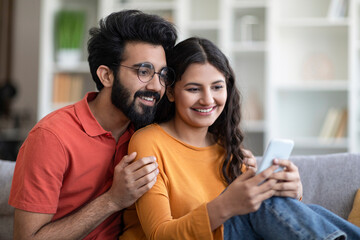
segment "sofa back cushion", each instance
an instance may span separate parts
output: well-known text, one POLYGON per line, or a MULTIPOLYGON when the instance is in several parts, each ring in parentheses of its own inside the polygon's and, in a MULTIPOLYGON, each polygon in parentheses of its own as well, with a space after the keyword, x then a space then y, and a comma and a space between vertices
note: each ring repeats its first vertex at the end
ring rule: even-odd
POLYGON ((303 185, 303 203, 311 203, 320 205, 330 210, 343 218, 347 219, 352 207, 356 192, 360 187, 360 154, 341 153, 337 154, 304 156, 294 156, 289 158, 298 166, 303 185))

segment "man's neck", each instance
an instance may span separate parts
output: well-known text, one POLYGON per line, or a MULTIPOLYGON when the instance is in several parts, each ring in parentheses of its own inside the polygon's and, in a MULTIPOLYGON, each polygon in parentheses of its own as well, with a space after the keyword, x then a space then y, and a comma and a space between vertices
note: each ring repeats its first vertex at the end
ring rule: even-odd
POLYGON ((130 120, 124 115, 122 111, 115 107, 111 102, 110 94, 106 90, 108 89, 102 89, 97 96, 93 101, 89 102, 89 106, 91 111, 98 123, 102 126, 104 130, 111 132, 117 142, 120 137, 126 130, 130 124, 130 120))

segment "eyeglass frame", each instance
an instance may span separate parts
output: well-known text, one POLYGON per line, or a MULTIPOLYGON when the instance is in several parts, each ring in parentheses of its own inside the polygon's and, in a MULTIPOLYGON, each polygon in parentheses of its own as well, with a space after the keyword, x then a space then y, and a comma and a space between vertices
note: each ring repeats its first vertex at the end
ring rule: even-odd
POLYGON ((125 67, 129 69, 136 70, 137 76, 140 82, 145 83, 150 82, 156 74, 159 76, 159 80, 160 84, 164 87, 168 87, 174 84, 175 80, 175 72, 172 68, 168 67, 165 67, 161 68, 160 72, 156 72, 155 69, 154 65, 152 63, 146 62, 147 63, 142 63, 136 64, 132 67, 133 66, 122 65, 124 64, 119 64, 119 66, 125 67), (140 78, 139 71, 141 67, 152 69, 154 72, 149 80, 145 81, 140 78), (160 73, 165 69, 169 71, 169 70, 173 72, 173 76, 174 76, 171 83, 167 85, 165 81, 160 79, 164 79, 164 74, 160 73), (149 67, 143 66, 143 65, 147 65, 151 67, 149 67), (164 82, 164 86, 163 84, 164 82))

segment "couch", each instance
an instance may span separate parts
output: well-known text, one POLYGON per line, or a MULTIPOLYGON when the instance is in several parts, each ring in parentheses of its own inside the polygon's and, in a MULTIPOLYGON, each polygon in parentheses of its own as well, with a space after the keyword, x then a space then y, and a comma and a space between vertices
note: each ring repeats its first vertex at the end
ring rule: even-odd
MULTIPOLYGON (((304 191, 303 202, 318 204, 332 211, 342 217, 346 219, 350 212, 357 189, 360 189, 360 154, 341 153, 337 154, 304 156, 294 156, 290 158, 298 167, 303 184, 304 191)), ((0 160, 0 240, 12 239, 13 215, 13 209, 7 203, 15 163, 13 162, 0 160)))

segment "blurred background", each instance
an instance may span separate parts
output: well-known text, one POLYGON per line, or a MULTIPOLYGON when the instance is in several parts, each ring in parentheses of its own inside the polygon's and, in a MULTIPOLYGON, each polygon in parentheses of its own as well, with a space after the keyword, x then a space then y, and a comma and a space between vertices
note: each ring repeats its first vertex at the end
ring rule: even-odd
POLYGON ((139 0, 0 0, 0 159, 15 160, 18 149, 29 131, 38 120, 53 110, 80 100, 86 92, 96 90, 90 75, 87 61, 86 45, 89 27, 97 26, 99 19, 112 12, 124 9, 139 9, 145 12, 157 14, 174 23, 179 31, 179 41, 191 36, 198 36, 208 38, 218 45, 229 58, 237 77, 237 85, 242 95, 243 128, 245 135, 245 146, 260 156, 271 138, 291 138, 296 142, 293 154, 302 155, 341 152, 360 152, 360 80, 359 76, 360 46, 360 0, 139 0))

